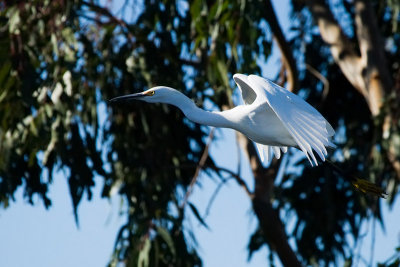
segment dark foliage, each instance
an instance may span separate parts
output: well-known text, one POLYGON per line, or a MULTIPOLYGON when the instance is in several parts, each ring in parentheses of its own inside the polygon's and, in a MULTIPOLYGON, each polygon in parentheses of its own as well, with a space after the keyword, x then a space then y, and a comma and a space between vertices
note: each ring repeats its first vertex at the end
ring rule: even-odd
MULTIPOLYGON (((203 225, 208 226, 192 203, 188 204, 189 209, 182 208, 183 195, 190 183, 204 149, 208 129, 191 123, 177 110, 171 106, 142 104, 110 106, 106 100, 116 96, 140 91, 158 85, 167 85, 179 89, 200 105, 207 100, 221 108, 232 107, 232 73, 260 73, 259 63, 271 53, 272 34, 267 29, 263 11, 266 4, 262 1, 168 1, 126 1, 119 11, 111 11, 96 1, 60 1, 3 1, 0 5, 0 203, 5 207, 9 206, 17 189, 22 186, 26 200, 33 204, 39 198, 47 209, 52 204, 46 193, 56 171, 66 172, 76 219, 78 206, 83 197, 91 198, 95 175, 103 179, 103 198, 118 192, 125 200, 127 222, 117 236, 114 255, 110 262, 111 267, 122 261, 131 266, 201 266, 201 261, 192 242, 188 241, 191 229, 184 228, 185 212, 192 212, 203 225)), ((300 93, 324 115, 338 131, 337 140, 338 147, 331 159, 349 174, 363 177, 388 187, 389 199, 392 204, 397 193, 399 178, 385 152, 393 148, 397 162, 400 158, 399 92, 393 92, 386 101, 384 112, 393 114, 394 123, 388 138, 382 139, 381 127, 382 117, 372 118, 364 99, 349 83, 331 58, 329 50, 315 30, 315 25, 303 1, 293 1, 293 38, 290 42, 300 69, 300 93), (306 63, 328 78, 330 91, 325 95, 323 83, 305 68, 306 63)), ((348 181, 323 165, 317 168, 309 168, 302 158, 294 155, 295 160, 275 189, 273 202, 284 211, 297 215, 295 226, 289 234, 296 242, 298 254, 305 264, 329 264, 337 262, 338 258, 350 258, 354 255, 348 238, 358 239, 361 224, 371 213, 383 223, 380 213, 380 203, 375 199, 355 192, 348 181)), ((400 53, 398 20, 394 17, 399 8, 394 1, 374 1, 382 35, 392 46, 386 50, 393 79, 399 84, 400 53)), ((346 14, 341 21, 350 27, 349 32, 354 32, 353 10, 350 1, 343 0, 336 7, 346 14)), ((258 229, 249 240, 250 255, 264 244, 269 244, 258 229)), ((219 172, 210 157, 206 162, 205 170, 219 172)))

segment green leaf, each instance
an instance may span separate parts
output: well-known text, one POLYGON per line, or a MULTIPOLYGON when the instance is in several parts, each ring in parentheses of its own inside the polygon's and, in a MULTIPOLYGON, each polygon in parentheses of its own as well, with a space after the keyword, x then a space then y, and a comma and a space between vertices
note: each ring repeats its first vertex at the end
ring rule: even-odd
POLYGON ((191 12, 192 17, 196 18, 200 16, 201 8, 202 10, 203 1, 201 0, 195 0, 191 5, 190 10, 190 14, 191 12))
POLYGON ((19 9, 17 7, 13 7, 6 13, 10 14, 9 17, 9 32, 13 34, 19 34, 20 32, 19 28, 21 20, 20 17, 19 13, 19 9))
POLYGON ((221 60, 218 60, 217 63, 217 67, 224 85, 227 88, 229 88, 228 72, 226 64, 221 60))
POLYGON ((11 63, 8 59, 7 61, 2 62, 2 65, 0 69, 0 85, 2 85, 3 84, 6 77, 10 77, 7 75, 9 75, 11 68, 11 63))
POLYGON ((76 49, 78 44, 74 34, 74 32, 71 27, 67 27, 63 29, 62 32, 61 32, 65 42, 70 46, 76 49))
POLYGON ((147 238, 144 243, 144 245, 142 249, 139 253, 138 260, 138 267, 148 267, 149 265, 149 254, 151 247, 151 243, 149 239, 150 238, 147 238))
POLYGON ((199 213, 197 209, 193 204, 189 202, 188 204, 192 211, 195 216, 203 226, 209 230, 210 230, 209 226, 207 225, 199 213))
POLYGON ((50 41, 51 39, 52 48, 53 52, 57 58, 59 56, 58 43, 57 37, 55 33, 52 33, 51 36, 50 41))
POLYGON ((249 251, 248 257, 248 261, 250 261, 252 256, 254 252, 258 251, 266 242, 263 234, 261 229, 259 227, 252 235, 250 238, 250 240, 248 246, 248 253, 249 251))
POLYGON ((157 226, 157 231, 160 236, 167 244, 171 252, 174 257, 176 256, 176 252, 173 240, 171 236, 167 230, 167 229, 164 228, 160 226, 158 228, 157 226))

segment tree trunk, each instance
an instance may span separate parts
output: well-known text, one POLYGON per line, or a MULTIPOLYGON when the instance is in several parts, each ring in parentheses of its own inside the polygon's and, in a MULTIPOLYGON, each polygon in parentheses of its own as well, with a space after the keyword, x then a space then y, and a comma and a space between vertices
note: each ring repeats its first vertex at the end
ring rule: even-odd
POLYGON ((364 97, 369 106, 372 115, 375 116, 379 114, 385 97, 392 87, 392 80, 389 74, 383 49, 384 45, 381 39, 375 17, 369 2, 365 0, 355 0, 355 20, 357 37, 359 46, 357 51, 354 44, 344 33, 329 7, 324 0, 308 0, 306 2, 312 14, 318 25, 320 32, 322 38, 330 48, 333 58, 340 68, 347 79, 364 97))
POLYGON ((260 227, 264 235, 271 250, 275 251, 279 257, 281 262, 285 266, 301 266, 301 264, 293 250, 289 245, 284 226, 279 216, 279 210, 274 208, 273 207, 271 201, 271 193, 273 189, 275 178, 279 169, 280 161, 276 160, 273 162, 269 168, 264 168, 258 156, 253 143, 243 135, 239 134, 238 137, 240 145, 243 147, 248 157, 255 181, 255 188, 252 201, 254 211, 258 219, 260 227))

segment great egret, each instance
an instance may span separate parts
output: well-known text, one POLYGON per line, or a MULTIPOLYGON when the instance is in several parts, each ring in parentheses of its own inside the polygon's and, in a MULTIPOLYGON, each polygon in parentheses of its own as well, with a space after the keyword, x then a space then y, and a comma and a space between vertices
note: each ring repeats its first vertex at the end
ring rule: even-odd
POLYGON ((210 112, 199 108, 187 97, 173 88, 162 86, 155 87, 143 92, 117 97, 110 100, 112 102, 123 100, 139 100, 151 103, 167 103, 180 108, 187 118, 196 123, 217 127, 232 128, 242 133, 256 143, 262 161, 269 161, 273 154, 279 159, 281 155, 281 151, 285 153, 288 147, 296 147, 301 149, 312 164, 319 165, 313 151, 314 150, 324 162, 327 152, 326 147, 336 147, 330 140, 334 133, 333 128, 318 111, 298 96, 268 80, 256 75, 235 74, 233 77, 241 92, 245 105, 240 105, 230 110, 219 112, 210 112))
MULTIPOLYGON (((239 105, 232 109, 220 112, 211 112, 198 108, 193 101, 180 92, 172 88, 164 86, 157 86, 140 93, 131 94, 117 97, 110 100, 112 102, 131 100, 138 100, 150 103, 164 103, 173 105, 179 108, 189 120, 197 123, 216 127, 231 128, 242 133, 255 142, 261 158, 265 162, 272 158, 273 154, 279 159, 282 152, 286 153, 288 147, 295 147, 302 150, 312 165, 318 165, 314 150, 324 162, 327 154, 326 147, 336 147, 330 140, 335 132, 329 123, 319 112, 300 97, 281 87, 269 80, 256 75, 235 74, 233 77, 239 88, 245 105, 239 105)), ((385 192, 374 184, 362 179, 347 176, 352 185, 363 192, 385 197, 385 192)), ((339 169, 333 163, 329 162, 334 168, 339 169)))

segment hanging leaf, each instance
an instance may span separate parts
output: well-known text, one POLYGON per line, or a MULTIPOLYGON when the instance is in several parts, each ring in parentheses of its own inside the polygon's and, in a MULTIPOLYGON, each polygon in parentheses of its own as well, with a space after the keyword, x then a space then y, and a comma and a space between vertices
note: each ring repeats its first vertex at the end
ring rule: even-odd
POLYGON ((210 230, 210 229, 203 219, 199 213, 197 209, 192 203, 188 202, 188 204, 192 211, 195 216, 202 225, 209 230, 210 230))
POLYGON ((173 240, 167 229, 164 228, 160 226, 158 228, 157 226, 157 231, 161 238, 165 241, 169 248, 174 258, 176 256, 176 252, 173 240))
POLYGON ((149 255, 151 247, 151 242, 148 237, 146 239, 144 242, 143 248, 140 251, 138 257, 138 261, 137 266, 140 267, 148 267, 149 265, 149 255))

